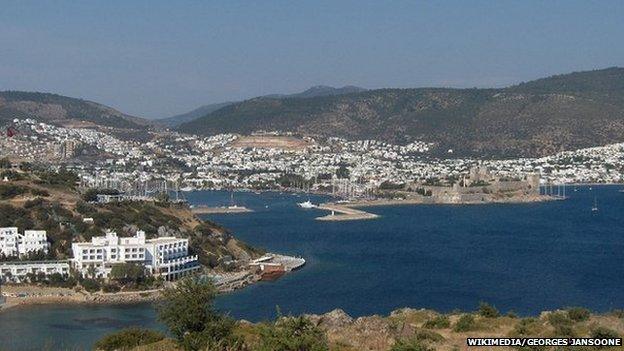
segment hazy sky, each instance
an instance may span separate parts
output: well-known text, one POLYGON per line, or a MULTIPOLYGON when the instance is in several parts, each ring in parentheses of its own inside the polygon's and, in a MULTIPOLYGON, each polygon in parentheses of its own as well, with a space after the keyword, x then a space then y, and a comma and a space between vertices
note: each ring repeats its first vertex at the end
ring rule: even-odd
POLYGON ((187 111, 204 104, 251 97, 265 94, 298 92, 314 85, 356 85, 368 88, 437 86, 470 87, 502 86, 558 73, 624 65, 624 1, 419 1, 339 1, 237 1, 233 0, 213 1, 50 1, 0 0, 0 90, 46 91, 100 102, 131 114, 146 117, 162 117, 187 111))

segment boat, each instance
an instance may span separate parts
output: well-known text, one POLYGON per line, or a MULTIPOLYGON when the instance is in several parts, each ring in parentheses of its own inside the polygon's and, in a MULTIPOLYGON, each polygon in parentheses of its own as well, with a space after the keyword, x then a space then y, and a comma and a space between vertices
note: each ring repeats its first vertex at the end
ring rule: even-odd
POLYGON ((592 212, 597 212, 598 210, 597 200, 595 197, 594 202, 594 204, 592 208, 591 209, 592 212))
POLYGON ((298 206, 302 208, 309 209, 313 208, 317 208, 317 205, 315 205, 309 200, 307 200, 307 201, 299 203, 297 203, 298 206))
POLYGON ((186 186, 179 189, 182 191, 187 192, 194 191, 194 188, 190 186, 186 186))

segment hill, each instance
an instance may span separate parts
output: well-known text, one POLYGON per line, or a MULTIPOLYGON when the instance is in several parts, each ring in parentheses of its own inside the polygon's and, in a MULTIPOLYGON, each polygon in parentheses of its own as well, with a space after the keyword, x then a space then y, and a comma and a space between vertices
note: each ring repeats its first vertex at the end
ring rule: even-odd
POLYGON ((104 204, 95 204, 87 202, 90 193, 80 193, 76 187, 77 176, 71 172, 63 171, 55 172, 34 169, 17 172, 0 167, 0 179, 7 177, 8 181, 0 181, 0 227, 17 227, 21 230, 28 229, 41 229, 47 231, 48 239, 51 243, 51 258, 65 259, 71 255, 71 241, 88 241, 93 236, 103 235, 107 229, 114 230, 121 236, 131 236, 139 229, 146 231, 148 238, 167 235, 189 238, 190 249, 199 256, 200 262, 206 266, 219 269, 223 267, 221 258, 226 257, 243 260, 259 256, 261 252, 236 239, 230 231, 212 222, 201 220, 193 214, 186 204, 148 201, 116 202, 104 204), (93 218, 92 222, 84 222, 83 218, 93 218))
POLYGON ((206 105, 200 107, 189 112, 165 118, 159 119, 158 118, 157 122, 167 127, 175 127, 179 125, 196 119, 206 115, 223 107, 230 105, 235 102, 224 102, 222 103, 218 103, 206 105))
POLYGON ((454 156, 498 157, 543 156, 561 151, 624 141, 624 68, 609 68, 601 70, 574 73, 555 76, 500 89, 463 89, 441 88, 393 89, 370 90, 343 95, 320 96, 307 98, 256 98, 227 106, 196 120, 182 124, 178 129, 183 132, 209 135, 228 132, 245 134, 260 130, 278 130, 325 137, 337 136, 352 139, 377 139, 400 143, 418 140, 436 143, 436 153, 443 155, 451 148, 454 156))
MULTIPOLYGON (((340 88, 335 88, 327 86, 314 86, 302 92, 293 94, 273 94, 264 96, 262 97, 279 99, 286 98, 306 98, 322 96, 329 96, 355 93, 365 91, 366 89, 353 86, 347 86, 340 88)), ((184 123, 192 121, 227 106, 239 102, 225 102, 213 104, 205 105, 189 112, 182 114, 157 120, 160 123, 168 127, 176 127, 184 123)))
POLYGON ((9 121, 15 118, 31 118, 49 123, 62 125, 71 124, 93 124, 103 126, 130 129, 139 129, 151 123, 147 120, 125 114, 107 106, 85 100, 47 93, 14 91, 1 91, 0 96, 0 122, 9 121))

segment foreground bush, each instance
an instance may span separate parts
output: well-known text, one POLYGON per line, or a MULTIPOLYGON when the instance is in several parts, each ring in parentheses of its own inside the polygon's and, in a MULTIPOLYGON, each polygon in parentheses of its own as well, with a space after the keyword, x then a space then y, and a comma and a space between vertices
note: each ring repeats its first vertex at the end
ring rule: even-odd
POLYGON ((579 307, 571 307, 567 309, 566 309, 568 316, 571 320, 576 322, 585 321, 589 319, 591 314, 589 310, 585 308, 579 307))
POLYGON ((412 338, 408 339, 403 339, 399 340, 392 346, 391 351, 433 351, 434 349, 428 347, 420 340, 416 338, 412 338))
POLYGON ((620 334, 613 330, 606 327, 599 326, 592 330, 591 329, 590 337, 593 338, 619 338, 620 334))
POLYGON ((162 333, 152 330, 132 327, 108 335, 96 342, 94 346, 96 350, 110 351, 119 350, 129 350, 135 347, 160 341, 165 337, 162 333))
POLYGON ((450 327, 450 321, 448 317, 444 315, 439 315, 441 316, 437 316, 432 319, 426 321, 423 325, 424 328, 435 329, 445 329, 450 327))
POLYGON ((175 287, 168 288, 163 291, 163 299, 157 306, 159 318, 168 328, 179 344, 186 350, 234 350, 238 349, 237 345, 241 344, 232 334, 235 323, 232 319, 219 313, 213 308, 213 302, 217 292, 213 284, 209 281, 189 277, 177 282, 175 287))
POLYGON ((476 325, 475 320, 473 315, 469 314, 463 314, 459 319, 454 326, 453 330, 456 332, 463 332, 472 330, 476 329, 476 325))
POLYGON ((327 339, 324 332, 317 327, 306 317, 286 317, 280 319, 273 324, 264 325, 261 331, 260 344, 257 350, 260 351, 324 351, 329 349, 327 339))
POLYGON ((479 313, 482 317, 491 318, 495 318, 500 316, 499 312, 495 307, 484 302, 479 303, 479 313))

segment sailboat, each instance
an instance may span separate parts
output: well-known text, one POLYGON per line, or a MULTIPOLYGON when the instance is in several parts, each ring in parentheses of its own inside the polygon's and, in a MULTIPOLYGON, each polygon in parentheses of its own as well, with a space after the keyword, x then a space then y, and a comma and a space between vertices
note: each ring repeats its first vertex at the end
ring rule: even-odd
POLYGON ((597 212, 598 210, 597 200, 595 197, 594 202, 594 204, 592 208, 591 209, 592 212, 597 212))
POLYGON ((230 199, 230 206, 229 204, 228 209, 236 209, 239 207, 234 203, 234 199, 233 197, 234 193, 232 189, 230 199))

